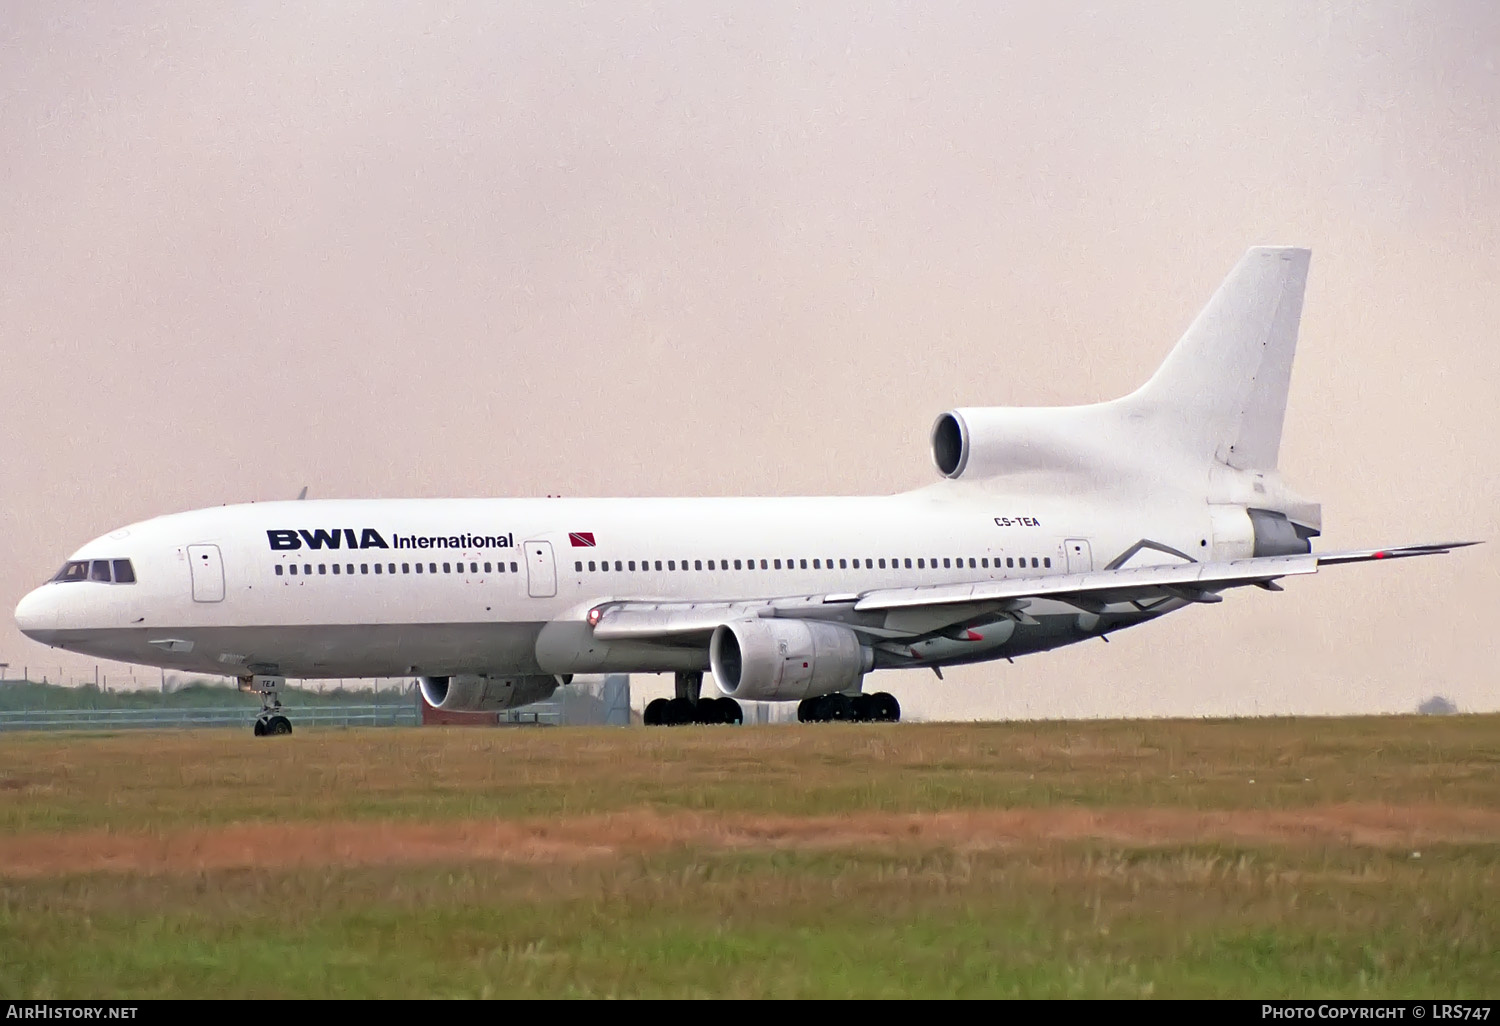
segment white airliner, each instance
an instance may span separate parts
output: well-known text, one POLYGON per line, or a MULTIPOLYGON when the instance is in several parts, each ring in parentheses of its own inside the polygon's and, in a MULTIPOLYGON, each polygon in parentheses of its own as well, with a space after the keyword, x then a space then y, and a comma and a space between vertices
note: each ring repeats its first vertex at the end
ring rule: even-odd
POLYGON ((25 635, 52 646, 113 660, 237 678, 264 699, 256 734, 290 733, 278 696, 286 678, 417 676, 427 701, 443 710, 498 710, 541 700, 576 673, 675 672, 677 697, 647 707, 647 724, 741 722, 739 700, 799 701, 802 720, 898 720, 900 707, 889 693, 863 694, 864 675, 878 669, 947 666, 1015 657, 1103 636, 1250 585, 1278 592, 1277 580, 1336 564, 1445 552, 1463 542, 1313 554, 1322 510, 1287 489, 1276 467, 1309 258, 1308 250, 1266 247, 1248 251, 1146 385, 1119 400, 1072 408, 962 408, 938 416, 930 437, 940 482, 905 495, 837 498, 527 499, 288 501, 229 506, 164 516, 113 531, 74 552, 54 579, 21 599, 15 618, 25 635), (706 670, 724 698, 699 697, 706 670))

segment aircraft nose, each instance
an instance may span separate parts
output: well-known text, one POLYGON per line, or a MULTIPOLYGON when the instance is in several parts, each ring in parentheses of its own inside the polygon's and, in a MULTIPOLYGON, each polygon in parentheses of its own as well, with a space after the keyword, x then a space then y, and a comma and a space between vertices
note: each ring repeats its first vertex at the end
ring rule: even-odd
POLYGON ((15 621, 20 631, 29 638, 45 643, 54 635, 58 623, 59 613, 55 598, 49 591, 56 591, 43 586, 32 591, 22 598, 15 610, 15 621))

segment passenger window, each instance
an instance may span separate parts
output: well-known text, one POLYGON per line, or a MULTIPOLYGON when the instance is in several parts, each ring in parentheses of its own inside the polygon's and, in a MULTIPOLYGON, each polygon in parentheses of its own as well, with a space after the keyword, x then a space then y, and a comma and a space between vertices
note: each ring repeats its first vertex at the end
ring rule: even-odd
POLYGON ((703 568, 701 560, 694 560, 694 570, 702 570, 703 568))
POLYGON ((284 567, 280 564, 275 564, 274 571, 275 575, 280 576, 284 575, 284 567))
POLYGON ((944 568, 950 568, 950 558, 943 558, 943 564, 944 568))
POLYGON ((394 575, 397 571, 397 567, 395 563, 389 563, 388 566, 388 573, 394 575))
POLYGON ((741 564, 741 560, 734 560, 734 569, 738 570, 742 569, 741 564))
POLYGON ((989 561, 988 557, 982 557, 980 562, 982 568, 989 568, 989 561))
POLYGON ((445 562, 443 565, 443 573, 451 573, 452 571, 450 563, 445 562))
POLYGON ((332 564, 332 573, 335 575, 339 575, 341 571, 341 568, 339 564, 332 564))
POLYGON ((474 562, 470 562, 470 573, 478 573, 478 564, 474 562))
POLYGON ((880 558, 878 561, 878 565, 880 569, 886 569, 886 562, 885 558, 880 558))
POLYGON ((977 568, 976 559, 973 557, 968 557, 968 564, 969 568, 977 568))
POLYGON ((318 569, 319 575, 326 575, 327 571, 327 564, 318 564, 318 569))
POLYGON ((289 573, 294 576, 298 574, 298 567, 295 563, 289 565, 289 573))
POLYGON ((676 571, 676 560, 668 560, 667 563, 667 569, 670 571, 676 571))
POLYGON ((1037 557, 1031 557, 1031 565, 1034 569, 1038 567, 1038 561, 1037 557))
POLYGON ((655 570, 660 571, 662 570, 662 561, 658 560, 655 563, 655 570))
POLYGON ((361 574, 369 574, 369 569, 368 564, 361 564, 360 569, 361 574))
POLYGON ((636 561, 628 561, 628 569, 631 571, 635 571, 636 567, 636 561))
POLYGON ((511 573, 518 572, 517 565, 514 561, 509 564, 511 573))
POLYGON ((374 564, 374 573, 378 575, 383 573, 383 564, 374 564))
POLYGON ((437 568, 437 564, 434 562, 428 564, 428 572, 434 574, 438 572, 437 568))
POLYGON ((813 569, 821 569, 821 562, 819 558, 814 558, 812 562, 813 569))
POLYGON ((113 560, 114 579, 115 583, 129 584, 135 582, 132 563, 127 559, 113 560))
POLYGON ((768 569, 768 565, 767 560, 761 559, 759 562, 760 569, 764 570, 768 569))
POLYGON ((800 559, 799 563, 800 565, 800 569, 808 569, 808 561, 805 559, 800 559))
POLYGON ((1013 557, 1007 557, 1005 562, 1007 567, 1014 567, 1013 557))
POLYGON ((601 572, 608 572, 610 568, 609 561, 601 561, 600 566, 601 572))
POLYGON ((912 568, 912 561, 910 558, 906 558, 904 561, 905 568, 909 569, 912 568))
POLYGON ((839 558, 839 568, 843 569, 847 568, 847 562, 845 558, 839 558))
POLYGON ((401 566, 401 572, 404 574, 410 573, 410 565, 404 562, 401 566))
POLYGON ((712 571, 715 570, 715 560, 710 559, 708 562, 708 570, 712 571))
MULTIPOLYGON (((491 573, 492 568, 492 564, 488 561, 483 564, 485 574, 491 573)), ((581 572, 582 568, 581 562, 576 565, 576 570, 581 572)))
POLYGON ((917 558, 917 568, 921 569, 925 569, 925 558, 917 558))
POLYGON ((773 560, 773 568, 778 570, 782 569, 782 562, 780 558, 773 560))
POLYGON ((617 572, 621 572, 623 566, 622 561, 616 560, 614 563, 614 570, 617 572))
POLYGON ((575 561, 575 572, 582 572, 583 568, 582 561, 575 561))
POLYGON ((424 573, 424 565, 419 563, 415 565, 415 573, 420 574, 424 573))
POLYGON ((95 560, 92 564, 90 579, 97 582, 111 583, 111 572, 108 560, 95 560))
POLYGON ((1051 567, 1051 562, 1050 557, 1044 557, 1044 567, 1049 568, 1051 567))

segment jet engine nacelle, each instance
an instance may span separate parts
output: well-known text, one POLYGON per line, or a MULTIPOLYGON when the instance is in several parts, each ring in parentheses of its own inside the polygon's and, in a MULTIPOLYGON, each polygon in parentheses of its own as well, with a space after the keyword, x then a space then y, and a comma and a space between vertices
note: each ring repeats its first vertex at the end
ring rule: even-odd
POLYGON ((937 468, 946 478, 971 480, 1004 474, 1036 472, 1054 473, 1063 469, 1080 469, 1117 463, 1121 455, 1108 452, 1110 444, 1121 444, 1121 427, 1108 419, 1099 407, 1049 408, 984 407, 956 409, 939 415, 931 431, 932 456, 937 468))
POLYGON ((791 619, 748 619, 722 624, 715 629, 710 642, 710 664, 715 682, 725 695, 744 700, 797 700, 843 691, 855 686, 873 666, 873 654, 850 628, 835 624, 791 619))
POLYGON ((419 677, 419 685, 423 697, 430 706, 443 711, 462 712, 486 712, 506 710, 544 700, 552 695, 558 685, 557 678, 549 676, 493 677, 471 674, 419 677))

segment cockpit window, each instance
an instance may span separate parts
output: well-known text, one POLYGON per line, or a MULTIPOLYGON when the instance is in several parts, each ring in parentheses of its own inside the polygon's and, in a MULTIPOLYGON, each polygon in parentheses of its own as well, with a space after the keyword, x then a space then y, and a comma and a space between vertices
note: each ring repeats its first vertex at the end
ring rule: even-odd
POLYGON ((53 582, 93 581, 102 583, 133 584, 136 580, 131 561, 127 559, 101 560, 90 561, 84 560, 70 561, 53 577, 53 582))

